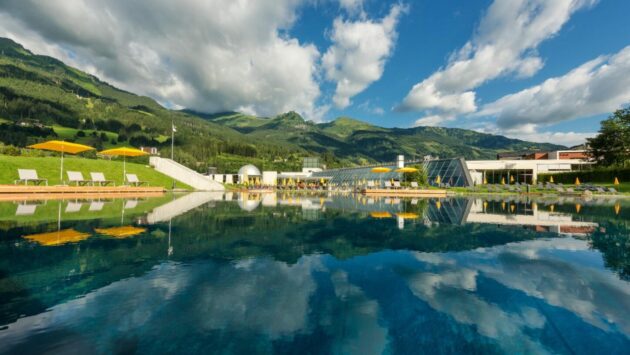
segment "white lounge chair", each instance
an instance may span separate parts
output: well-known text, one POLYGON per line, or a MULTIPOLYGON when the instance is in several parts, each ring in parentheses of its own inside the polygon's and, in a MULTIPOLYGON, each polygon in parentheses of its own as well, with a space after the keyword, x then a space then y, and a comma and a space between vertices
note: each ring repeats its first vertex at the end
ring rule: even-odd
POLYGON ((410 184, 411 188, 418 189, 419 187, 418 183, 416 181, 412 181, 410 184))
POLYGON ((401 189, 401 185, 399 181, 394 181, 393 187, 396 189, 401 189))
POLYGON ((92 185, 96 184, 99 186, 105 186, 111 183, 114 187, 116 183, 112 180, 107 180, 102 172, 90 172, 91 179, 92 185))
POLYGON ((138 201, 139 200, 135 199, 133 200, 129 200, 125 201, 124 209, 132 209, 137 207, 138 201))
POLYGON ((88 184, 92 182, 89 180, 84 179, 82 174, 81 172, 73 171, 67 171, 68 181, 70 183, 74 183, 78 186, 82 185, 83 186, 87 185, 88 184))
POLYGON ((68 202, 68 205, 66 206, 65 213, 73 213, 81 211, 82 203, 76 202, 68 202))
POLYGON ((136 174, 126 174, 126 179, 128 183, 135 186, 139 186, 143 184, 147 184, 147 182, 145 181, 140 181, 137 176, 136 174))
POLYGON ((15 214, 17 216, 29 215, 33 215, 35 212, 38 205, 34 204, 18 204, 17 207, 15 214))
POLYGON ((42 179, 38 178, 37 171, 32 169, 18 169, 18 171, 19 179, 15 180, 15 185, 23 181, 26 186, 29 182, 33 182, 34 184, 39 185, 43 182, 47 187, 48 185, 48 180, 46 179, 42 179))
POLYGON ((367 188, 369 189, 373 189, 375 186, 374 181, 368 181, 367 184, 367 188))
POLYGON ((391 182, 389 181, 385 181, 385 187, 386 189, 390 189, 392 186, 391 182))
POLYGON ((104 206, 104 202, 100 201, 93 201, 90 203, 89 210, 89 211, 93 212, 98 211, 102 211, 102 210, 104 206))

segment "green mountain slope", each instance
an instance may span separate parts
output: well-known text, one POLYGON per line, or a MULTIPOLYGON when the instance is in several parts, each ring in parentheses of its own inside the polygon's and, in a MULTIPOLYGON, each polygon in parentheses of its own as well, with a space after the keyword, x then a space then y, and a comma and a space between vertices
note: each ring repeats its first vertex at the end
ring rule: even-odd
POLYGON ((100 149, 119 145, 158 146, 163 155, 170 155, 171 122, 177 126, 175 158, 191 167, 203 171, 209 166, 216 166, 222 171, 234 171, 248 161, 266 169, 286 170, 299 168, 302 156, 320 156, 327 165, 334 167, 381 161, 392 161, 398 153, 417 158, 429 154, 443 157, 494 158, 499 151, 558 149, 562 146, 526 142, 467 130, 427 127, 403 129, 378 127, 352 118, 343 117, 331 122, 319 124, 304 120, 298 113, 291 112, 268 118, 233 112, 206 114, 188 110, 178 111, 166 109, 153 99, 126 92, 50 57, 36 55, 9 39, 0 38, 0 143, 22 146, 53 137, 57 137, 93 145, 100 149))

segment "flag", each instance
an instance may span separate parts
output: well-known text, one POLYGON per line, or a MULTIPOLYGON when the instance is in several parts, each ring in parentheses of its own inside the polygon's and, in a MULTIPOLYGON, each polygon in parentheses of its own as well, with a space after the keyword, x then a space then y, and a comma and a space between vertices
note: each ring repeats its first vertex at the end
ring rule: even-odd
POLYGON ((177 132, 176 127, 173 123, 172 126, 172 132, 177 132))

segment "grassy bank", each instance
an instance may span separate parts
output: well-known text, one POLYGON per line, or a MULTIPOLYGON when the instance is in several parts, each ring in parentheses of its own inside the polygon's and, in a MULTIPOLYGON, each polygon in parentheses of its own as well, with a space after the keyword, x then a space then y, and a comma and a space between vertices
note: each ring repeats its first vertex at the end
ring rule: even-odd
MULTIPOLYGON (((60 157, 30 157, 10 156, 0 155, 0 184, 13 184, 18 177, 17 169, 37 169, 38 177, 48 179, 49 185, 56 185, 61 183, 60 178, 60 157)), ((103 172, 106 178, 114 181, 117 185, 121 185, 123 181, 123 161, 112 161, 100 159, 89 159, 74 157, 64 157, 64 180, 67 180, 67 176, 66 171, 81 171, 85 180, 90 178, 89 172, 103 172)), ((156 171, 149 166, 135 163, 126 163, 126 169, 127 173, 132 173, 137 175, 140 180, 147 181, 150 186, 160 186, 170 189, 172 186, 173 179, 156 171)), ((176 182, 176 188, 190 189, 190 187, 180 182, 176 182)))

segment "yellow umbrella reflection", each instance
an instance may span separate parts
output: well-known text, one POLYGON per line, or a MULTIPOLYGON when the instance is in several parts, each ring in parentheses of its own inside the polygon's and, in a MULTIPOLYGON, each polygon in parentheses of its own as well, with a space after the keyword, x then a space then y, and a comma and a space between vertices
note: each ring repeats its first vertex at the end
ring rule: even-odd
POLYGON ((131 226, 120 226, 122 227, 103 228, 105 229, 97 228, 94 231, 100 234, 111 236, 117 238, 125 238, 137 235, 142 233, 146 231, 146 228, 142 228, 131 226))
POLYGON ((419 218, 419 215, 415 213, 407 212, 401 212, 403 213, 398 213, 397 216, 404 219, 415 219, 419 218))
POLYGON ((63 180, 63 173, 64 153, 75 154, 86 151, 91 150, 96 148, 85 145, 74 143, 56 140, 52 140, 45 142, 36 144, 28 146, 28 148, 61 152, 60 173, 60 182, 64 181, 63 180))
POLYGON ((418 170, 417 168, 407 167, 402 167, 404 168, 399 168, 395 170, 395 172, 404 173, 410 173, 417 172, 418 170))
POLYGON ((148 155, 148 153, 138 149, 126 147, 119 148, 115 148, 106 150, 99 152, 99 154, 111 156, 123 156, 123 183, 126 178, 126 157, 134 157, 148 155))
POLYGON ((621 210, 621 206, 619 202, 617 202, 614 206, 614 210, 616 215, 618 215, 619 214, 621 210))
POLYGON ((386 167, 375 167, 371 169, 371 172, 376 173, 384 173, 391 172, 391 169, 386 167))
POLYGON ((371 212, 370 215, 373 218, 391 218, 392 216, 389 212, 383 211, 373 211, 375 212, 371 212))
POLYGON ((436 205, 437 209, 441 209, 441 201, 437 200, 439 201, 436 201, 436 205))
POLYGON ((38 243, 44 246, 56 246, 65 244, 70 243, 75 243, 86 239, 90 237, 90 234, 86 233, 79 232, 73 229, 62 230, 53 232, 37 234, 23 236, 24 238, 38 243))

